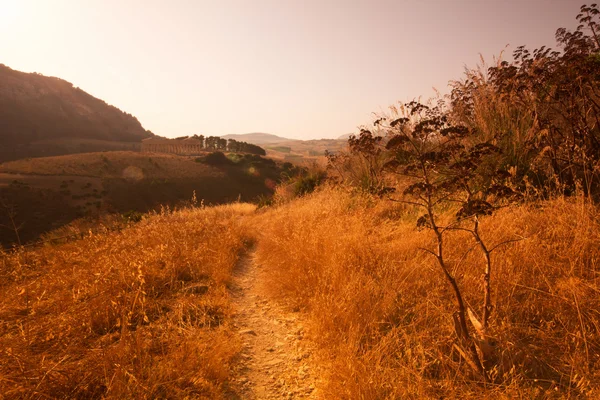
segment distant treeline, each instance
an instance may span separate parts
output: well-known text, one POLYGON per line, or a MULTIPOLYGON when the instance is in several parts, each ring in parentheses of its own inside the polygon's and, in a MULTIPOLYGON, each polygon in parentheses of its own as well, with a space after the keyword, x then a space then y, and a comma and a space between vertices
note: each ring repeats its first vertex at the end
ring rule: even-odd
POLYGON ((190 137, 187 136, 176 138, 176 140, 181 140, 189 138, 197 139, 205 150, 216 150, 225 151, 246 153, 266 156, 266 152, 262 147, 252 144, 231 139, 225 139, 220 137, 212 136, 205 137, 204 135, 194 135, 190 137))

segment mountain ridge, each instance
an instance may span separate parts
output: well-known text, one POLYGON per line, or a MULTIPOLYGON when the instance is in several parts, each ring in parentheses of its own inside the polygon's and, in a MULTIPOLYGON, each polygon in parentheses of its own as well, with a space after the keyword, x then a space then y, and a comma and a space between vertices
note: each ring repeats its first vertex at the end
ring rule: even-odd
POLYGON ((62 78, 47 76, 37 73, 27 73, 12 69, 4 64, 0 64, 0 161, 4 161, 27 157, 48 156, 75 153, 89 146, 89 141, 95 141, 93 149, 97 151, 114 149, 116 143, 136 143, 154 134, 144 128, 136 117, 115 107, 75 86, 62 78), (78 141, 88 142, 85 146, 78 146, 78 141), (69 140, 69 146, 64 145, 65 138, 69 140))
POLYGON ((276 143, 292 141, 296 141, 298 139, 292 139, 286 138, 269 133, 257 132, 252 133, 238 134, 230 134, 220 136, 226 139, 232 139, 240 141, 244 141, 250 143, 258 145, 263 144, 272 144, 276 143))

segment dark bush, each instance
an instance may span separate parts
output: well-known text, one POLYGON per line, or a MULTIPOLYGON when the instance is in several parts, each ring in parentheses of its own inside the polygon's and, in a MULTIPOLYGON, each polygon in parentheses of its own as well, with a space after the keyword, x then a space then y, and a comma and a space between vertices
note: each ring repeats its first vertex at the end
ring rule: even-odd
POLYGON ((122 215, 125 220, 129 222, 133 222, 136 223, 141 221, 143 217, 143 214, 139 212, 131 210, 127 212, 122 215))
POLYGON ((203 162, 209 165, 232 165, 233 161, 228 158, 224 153, 218 151, 216 152, 211 153, 204 157, 203 162))
POLYGON ((325 180, 326 176, 325 172, 320 170, 315 169, 306 171, 293 178, 294 190, 296 196, 300 196, 311 193, 325 180))

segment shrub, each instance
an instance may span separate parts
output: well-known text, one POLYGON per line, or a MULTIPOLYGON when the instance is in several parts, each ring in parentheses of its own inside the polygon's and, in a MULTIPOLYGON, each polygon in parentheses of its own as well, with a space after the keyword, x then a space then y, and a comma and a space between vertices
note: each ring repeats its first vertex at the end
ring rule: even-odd
POLYGON ((488 138, 496 140, 505 155, 505 169, 514 168, 521 178, 527 178, 545 197, 555 192, 569 194, 582 190, 585 194, 597 197, 600 193, 600 104, 597 99, 600 88, 600 10, 596 4, 582 6, 577 18, 579 25, 574 32, 561 28, 556 31, 557 44, 563 51, 555 51, 545 46, 531 51, 522 45, 514 51, 512 62, 503 61, 485 71, 468 71, 465 81, 455 82, 452 94, 453 116, 488 138))
POLYGON ((228 158, 225 154, 219 151, 216 151, 205 156, 203 160, 203 162, 209 165, 217 166, 228 165, 232 165, 233 161, 228 158))
POLYGON ((310 169, 304 173, 300 174, 293 180, 294 192, 296 196, 302 196, 313 192, 324 180, 326 176, 325 172, 321 170, 315 169, 310 169))
MULTIPOLYGON (((256 216, 258 263, 269 270, 267 285, 274 296, 283 298, 307 313, 311 339, 317 342, 324 377, 319 390, 323 398, 352 399, 432 398, 558 398, 567 397, 596 398, 600 391, 600 364, 595 356, 600 337, 597 327, 600 323, 597 275, 600 267, 600 230, 598 210, 580 199, 552 201, 506 208, 483 220, 480 229, 483 238, 496 244, 522 235, 528 239, 501 246, 492 255, 496 276, 502 282, 493 293, 493 310, 488 323, 498 350, 494 355, 497 365, 489 371, 491 384, 478 384, 457 347, 452 315, 454 296, 441 275, 435 259, 421 249, 432 245, 430 231, 417 229, 413 221, 418 215, 407 205, 351 194, 341 189, 324 189, 256 216)), ((469 233, 457 231, 446 237, 446 255, 470 304, 484 304, 484 295, 481 290, 481 268, 483 256, 472 249, 469 233)), ((439 214, 442 221, 452 219, 454 209, 439 214)))
POLYGON ((334 154, 327 152, 325 154, 328 160, 328 169, 332 172, 332 176, 337 180, 356 189, 361 192, 372 194, 379 194, 385 191, 387 186, 383 168, 384 165, 387 160, 387 154, 383 151, 382 144, 383 137, 379 135, 373 135, 370 131, 363 128, 358 136, 352 135, 348 142, 348 151, 342 151, 334 154))
POLYGON ((327 176, 325 171, 315 164, 308 168, 302 168, 296 167, 295 174, 289 177, 285 171, 283 173, 284 177, 282 182, 275 188, 274 201, 278 203, 285 203, 290 201, 295 198, 300 197, 313 192, 320 185, 325 182, 327 176))

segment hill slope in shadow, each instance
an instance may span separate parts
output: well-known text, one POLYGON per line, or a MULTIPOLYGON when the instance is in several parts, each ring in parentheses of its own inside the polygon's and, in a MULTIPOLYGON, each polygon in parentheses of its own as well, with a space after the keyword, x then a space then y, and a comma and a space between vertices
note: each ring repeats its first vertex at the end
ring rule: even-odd
POLYGON ((37 239, 43 234, 80 219, 97 221, 105 216, 159 210, 161 206, 177 207, 195 197, 200 204, 223 204, 237 201, 256 202, 271 195, 285 168, 273 160, 253 155, 234 154, 220 164, 212 163, 204 157, 197 158, 155 153, 123 152, 104 152, 26 159, 3 163, 0 167, 0 248, 19 241, 26 243, 37 239), (18 229, 18 238, 15 232, 13 221, 18 229))
POLYGON ((146 130, 135 117, 114 107, 59 78, 45 76, 37 73, 24 73, 0 64, 0 162, 22 158, 68 154, 89 151, 114 150, 137 150, 141 140, 154 134, 146 130))

